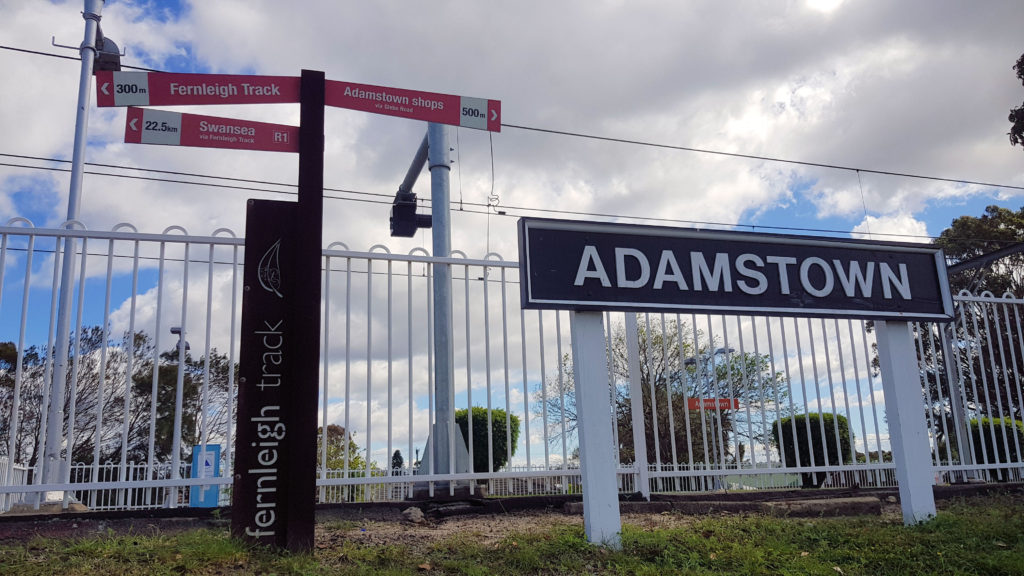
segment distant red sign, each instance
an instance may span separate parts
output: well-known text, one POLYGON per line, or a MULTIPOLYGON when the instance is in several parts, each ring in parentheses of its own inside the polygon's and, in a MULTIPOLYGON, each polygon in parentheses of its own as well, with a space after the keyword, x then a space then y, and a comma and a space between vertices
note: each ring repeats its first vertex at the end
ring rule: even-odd
POLYGON ((125 131, 125 142, 146 144, 285 152, 298 152, 299 127, 226 118, 188 114, 159 110, 129 107, 125 131))
POLYGON ((691 411, 700 409, 707 410, 727 410, 731 409, 735 410, 740 408, 739 399, 721 398, 696 398, 690 397, 688 400, 688 407, 691 411))
POLYGON ((300 102, 300 79, 296 77, 200 74, 101 71, 96 74, 97 105, 101 107, 120 106, 150 106, 240 104, 294 103, 300 102))
POLYGON ((501 126, 500 101, 368 85, 327 80, 325 92, 325 104, 330 106, 476 129, 499 132, 501 126))

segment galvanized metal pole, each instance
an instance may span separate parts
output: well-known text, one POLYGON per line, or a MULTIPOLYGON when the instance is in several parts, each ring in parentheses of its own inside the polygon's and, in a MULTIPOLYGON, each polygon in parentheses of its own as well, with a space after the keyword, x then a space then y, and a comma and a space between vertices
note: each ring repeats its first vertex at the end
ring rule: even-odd
MULTIPOLYGON (((433 430, 433 468, 436 473, 444 474, 454 472, 454 452, 453 439, 450 430, 454 422, 454 357, 452 335, 453 318, 452 313, 451 272, 450 264, 435 262, 433 269, 435 383, 435 424, 433 430)), ((429 122, 427 133, 429 170, 431 174, 433 257, 438 258, 449 258, 451 250, 451 236, 449 202, 450 182, 450 157, 448 131, 446 125, 429 122)))
MULTIPOLYGON (((64 400, 68 363, 74 260, 76 242, 73 238, 65 238, 63 245, 63 257, 56 332, 56 346, 47 420, 46 441, 42 466, 42 475, 45 484, 61 483, 63 477, 61 452, 63 446, 64 400)), ((86 150, 88 113, 91 100, 91 82, 96 51, 96 39, 104 0, 84 0, 85 33, 80 49, 81 62, 79 90, 67 215, 66 221, 78 220, 83 177, 84 155, 86 150)), ((46 501, 63 501, 63 493, 47 493, 46 501)))

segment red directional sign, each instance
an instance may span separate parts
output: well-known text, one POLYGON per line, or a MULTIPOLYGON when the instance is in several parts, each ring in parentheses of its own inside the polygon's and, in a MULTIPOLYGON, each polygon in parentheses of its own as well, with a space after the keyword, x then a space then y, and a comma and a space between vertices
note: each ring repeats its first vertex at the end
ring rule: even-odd
POLYGON ((406 118, 497 132, 501 128, 500 101, 368 85, 328 80, 326 84, 325 104, 331 106, 406 118))
POLYGON ((693 410, 701 409, 708 410, 715 410, 716 408, 720 410, 739 409, 739 400, 732 398, 694 398, 690 397, 688 400, 688 409, 693 410))
POLYGON ((146 144, 287 152, 298 152, 299 128, 291 126, 217 117, 188 114, 159 110, 129 107, 125 132, 125 142, 146 144))
POLYGON ((97 105, 101 107, 120 106, 153 106, 235 104, 295 103, 300 101, 300 79, 296 77, 200 74, 101 71, 97 73, 97 105))

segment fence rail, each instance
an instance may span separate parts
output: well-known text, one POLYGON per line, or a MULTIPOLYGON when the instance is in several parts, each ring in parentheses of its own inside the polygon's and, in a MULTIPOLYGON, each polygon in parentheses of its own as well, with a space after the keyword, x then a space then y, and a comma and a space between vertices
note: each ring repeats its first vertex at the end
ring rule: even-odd
MULTIPOLYGON (((29 500, 46 488, 35 469, 45 448, 46 409, 57 337, 71 338, 65 414, 64 481, 91 487, 70 494, 92 510, 190 505, 190 486, 208 484, 227 504, 233 449, 243 241, 226 229, 196 237, 175 226, 160 234, 140 234, 127 224, 106 232, 37 228, 19 218, 0 231, 0 508, 29 500), (56 288, 66 237, 76 239, 72 334, 55 335, 56 288), (222 445, 222 478, 189 480, 191 446, 222 445)), ((317 497, 321 502, 403 500, 418 487, 451 478, 482 485, 488 495, 561 494, 579 492, 575 401, 568 313, 520 309, 518 265, 493 254, 435 259, 421 249, 397 255, 380 246, 357 252, 337 243, 324 250, 317 497), (454 399, 471 457, 484 453, 480 469, 453 473, 420 463, 434 416, 432 272, 438 262, 450 264, 453 274, 454 399)), ((881 382, 874 369, 874 335, 871 324, 857 320, 606 313, 607 379, 621 492, 769 489, 797 486, 894 486, 881 382)), ((1024 466, 1021 371, 1024 367, 1023 301, 1008 295, 957 295, 957 319, 952 324, 913 324, 936 482, 1020 480, 1024 466)))

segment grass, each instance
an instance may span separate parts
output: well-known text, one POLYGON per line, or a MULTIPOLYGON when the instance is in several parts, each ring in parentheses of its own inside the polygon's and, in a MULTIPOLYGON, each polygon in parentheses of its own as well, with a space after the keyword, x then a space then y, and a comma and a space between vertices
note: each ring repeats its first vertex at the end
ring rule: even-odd
POLYGON ((904 527, 898 518, 865 517, 805 519, 758 516, 700 517, 680 528, 648 530, 624 525, 622 551, 611 551, 589 545, 580 526, 541 527, 487 544, 473 534, 457 534, 426 547, 366 546, 345 539, 345 533, 357 528, 355 523, 339 522, 320 526, 332 544, 318 548, 314 554, 288 554, 248 545, 229 538, 226 531, 200 530, 173 535, 114 535, 67 540, 37 538, 25 544, 0 543, 0 574, 34 575, 255 574, 646 574, 662 576, 673 574, 819 574, 823 575, 992 574, 1024 574, 1024 499, 1019 495, 995 495, 945 503, 935 520, 915 527, 904 527))

